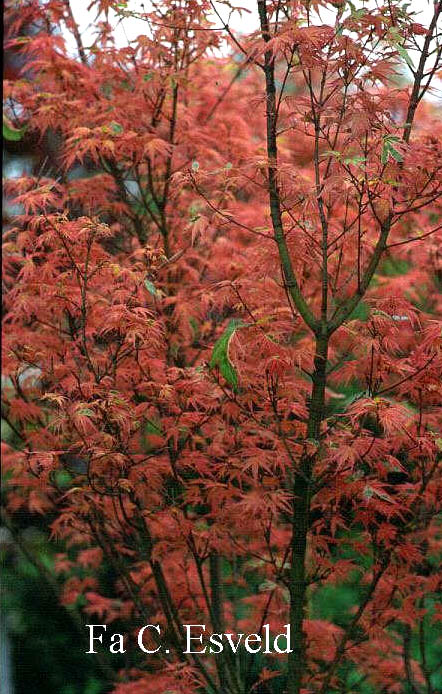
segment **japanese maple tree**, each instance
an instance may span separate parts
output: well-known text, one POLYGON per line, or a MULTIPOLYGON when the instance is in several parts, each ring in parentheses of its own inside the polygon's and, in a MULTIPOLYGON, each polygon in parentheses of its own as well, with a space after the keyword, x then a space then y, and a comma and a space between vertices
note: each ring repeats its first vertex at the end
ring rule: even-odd
POLYGON ((88 622, 103 621, 125 634, 128 667, 112 674, 117 694, 158 692, 263 693, 402 692, 434 694, 441 681, 431 635, 441 615, 436 596, 440 590, 441 396, 441 119, 431 94, 442 64, 441 1, 436 2, 425 26, 403 2, 295 1, 259 0, 252 10, 257 30, 234 33, 229 23, 234 7, 227 1, 165 0, 137 8, 110 0, 94 0, 95 32, 86 42, 67 0, 7 2, 8 43, 25 55, 26 74, 5 83, 5 138, 51 141, 53 154, 34 174, 6 181, 5 190, 21 208, 4 235, 4 416, 13 438, 4 448, 6 522, 12 526, 21 509, 45 515, 52 537, 66 544, 55 565, 64 604, 83 608, 88 622), (183 624, 207 624, 207 633, 279 633, 289 623, 292 651, 286 655, 224 651, 218 655, 186 653, 183 624), (141 625, 159 623, 168 649, 148 657, 132 645, 141 625), (120 47, 113 30, 128 21, 140 23, 140 36, 120 47), (65 45, 68 32, 76 43, 75 56, 65 45), (345 591, 341 610, 332 608, 345 591))

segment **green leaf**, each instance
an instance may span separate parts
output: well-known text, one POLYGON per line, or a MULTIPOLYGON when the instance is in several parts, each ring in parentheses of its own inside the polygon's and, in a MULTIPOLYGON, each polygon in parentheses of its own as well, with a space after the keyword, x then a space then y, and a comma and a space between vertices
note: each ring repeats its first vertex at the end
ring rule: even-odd
POLYGON ((325 158, 332 157, 339 159, 341 158, 342 154, 340 151, 334 150, 326 150, 328 151, 324 151, 321 155, 321 157, 325 158))
POLYGON ((11 441, 14 437, 14 433, 12 429, 8 423, 2 417, 1 422, 1 440, 7 442, 11 441))
POLYGON ((396 44, 396 48, 399 54, 405 61, 409 67, 413 70, 414 70, 414 65, 412 60, 409 54, 406 49, 402 46, 398 44, 397 46, 396 44))
POLYGON ((22 139, 26 129, 26 127, 19 129, 12 128, 3 116, 3 138, 8 141, 19 141, 22 139))
POLYGON ((56 470, 54 475, 57 486, 61 488, 67 488, 71 485, 72 479, 72 475, 68 471, 64 470, 56 470))
POLYGON ((399 163, 403 161, 403 157, 401 153, 393 147, 390 144, 389 149, 389 154, 399 163))
POLYGON ((123 131, 124 130, 122 125, 114 121, 113 120, 110 124, 110 127, 114 134, 121 134, 123 131))
POLYGON ((192 329, 194 335, 194 339, 197 339, 200 333, 199 325, 197 320, 193 317, 190 317, 189 320, 190 325, 192 329))
POLYGON ((363 17, 366 13, 368 11, 364 8, 358 9, 357 10, 354 4, 349 0, 348 3, 351 9, 351 17, 355 19, 359 19, 363 17))
POLYGON ((400 259, 385 258, 382 262, 379 267, 379 273, 384 276, 394 277, 398 277, 406 274, 411 269, 411 264, 408 260, 400 259))
POLYGON ((193 161, 192 164, 192 170, 196 172, 197 171, 199 170, 199 165, 198 161, 193 161))
POLYGON ((381 163, 385 165, 388 161, 389 157, 392 157, 395 161, 399 162, 403 162, 403 157, 401 153, 394 147, 392 143, 399 142, 401 141, 398 136, 390 135, 386 135, 383 139, 383 146, 381 154, 381 163))
POLYGON ((368 304, 364 301, 360 301, 348 318, 348 320, 352 320, 367 321, 370 315, 370 309, 368 304))
POLYGON ((229 355, 229 344, 237 328, 246 327, 250 325, 237 320, 231 320, 223 334, 215 344, 212 352, 212 356, 209 364, 210 368, 218 367, 221 374, 233 389, 236 390, 238 386, 238 378, 236 370, 231 361, 229 355))
POLYGON ((392 26, 388 32, 389 36, 387 40, 397 51, 398 53, 411 69, 414 70, 414 65, 412 60, 408 52, 403 45, 404 39, 401 35, 397 28, 392 26))
POLYGON ((163 430, 159 421, 158 422, 152 421, 154 420, 147 419, 145 424, 144 431, 146 435, 152 434, 163 435, 163 430))
POLYGON ((82 408, 79 410, 77 412, 78 415, 85 416, 89 417, 94 416, 94 412, 92 409, 85 407, 87 408, 82 408))
POLYGON ((157 296, 157 290, 154 284, 147 278, 144 281, 144 285, 149 292, 152 296, 157 296))
POLYGON ((352 165, 361 167, 362 165, 366 160, 366 158, 362 156, 356 155, 357 156, 345 158, 344 161, 345 164, 352 164, 352 165))

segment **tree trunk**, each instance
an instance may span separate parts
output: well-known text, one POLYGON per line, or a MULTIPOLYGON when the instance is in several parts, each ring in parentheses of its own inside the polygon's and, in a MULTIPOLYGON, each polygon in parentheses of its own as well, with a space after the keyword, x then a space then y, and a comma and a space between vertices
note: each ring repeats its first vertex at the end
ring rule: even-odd
POLYGON ((328 343, 329 338, 320 336, 316 342, 316 350, 312 380, 312 388, 307 429, 307 444, 311 442, 317 446, 313 454, 306 451, 300 463, 299 470, 295 472, 293 491, 294 496, 293 505, 292 538, 291 542, 290 603, 291 646, 293 650, 289 655, 288 662, 288 694, 299 694, 301 690, 302 678, 305 673, 305 649, 303 629, 303 621, 305 616, 306 580, 306 556, 311 496, 312 476, 316 451, 319 444, 321 422, 324 415, 324 408, 328 343))

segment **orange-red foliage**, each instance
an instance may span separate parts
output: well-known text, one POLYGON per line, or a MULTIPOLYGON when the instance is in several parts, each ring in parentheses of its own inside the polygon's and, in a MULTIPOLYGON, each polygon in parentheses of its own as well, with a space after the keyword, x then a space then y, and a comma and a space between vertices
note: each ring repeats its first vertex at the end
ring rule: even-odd
POLYGON ((440 254, 441 121, 435 106, 424 101, 416 112, 410 137, 403 133, 412 88, 394 79, 406 48, 426 31, 392 1, 372 13, 354 13, 344 3, 286 2, 278 20, 269 1, 270 33, 239 37, 212 30, 221 25, 206 1, 170 0, 142 13, 146 32, 121 49, 113 40, 107 12, 123 3, 93 2, 100 14, 93 46, 78 45, 81 59, 67 53, 60 25, 77 31, 65 3, 28 1, 24 12, 9 2, 10 41, 25 53, 27 75, 4 84, 8 116, 17 127, 27 123, 27 136, 57 139, 57 158, 36 174, 6 181, 6 190, 22 208, 4 235, 4 413, 15 434, 15 445, 4 445, 7 505, 12 516, 22 508, 51 517, 51 534, 67 544, 57 563, 65 605, 84 595, 87 616, 125 625, 127 635, 146 623, 161 623, 172 647, 168 658, 138 658, 136 667, 116 676, 117 694, 206 691, 208 677, 218 692, 265 691, 263 682, 277 682, 271 657, 251 682, 244 673, 225 675, 215 658, 181 656, 180 623, 205 623, 217 630, 256 632, 264 621, 275 634, 287 623, 295 589, 291 581, 293 481, 305 460, 315 461, 309 488, 305 619, 306 659, 302 692, 341 692, 342 662, 352 663, 377 690, 391 694, 426 683, 425 657, 414 661, 397 635, 420 627, 428 597, 441 588, 435 558, 440 550, 441 379, 440 254), (319 438, 309 436, 313 368, 320 326, 343 317, 329 333, 325 402, 319 438), (270 216, 267 181, 275 172, 282 213, 282 232, 300 290, 317 325, 311 330, 293 298, 270 216), (316 591, 354 581, 360 584, 359 603, 337 624, 310 614, 316 591), (277 76, 278 161, 269 161, 266 136, 264 61, 272 61, 277 76), (307 5, 333 8, 336 22, 308 21, 307 5), (222 364, 210 362, 215 344, 230 324, 231 334, 222 364), (363 284, 380 235, 388 225, 389 233, 371 277, 363 284), (112 587, 101 582, 99 567, 105 561, 117 578, 112 587), (39 30, 22 40, 21 27, 32 21, 39 30), (220 57, 219 48, 227 36, 233 55, 220 57), (354 296, 362 301, 345 313, 354 296))

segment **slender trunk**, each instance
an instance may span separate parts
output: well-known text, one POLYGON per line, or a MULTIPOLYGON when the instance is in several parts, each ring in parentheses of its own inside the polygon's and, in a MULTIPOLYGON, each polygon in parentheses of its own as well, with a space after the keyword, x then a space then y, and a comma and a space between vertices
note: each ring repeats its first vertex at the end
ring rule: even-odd
MULTIPOLYGON (((266 131, 268 166, 267 165, 269 205, 274 237, 277 246, 282 269, 285 286, 292 299, 294 304, 307 325, 314 331, 318 329, 318 322, 315 318, 302 293, 295 274, 283 227, 280 194, 278 179, 277 115, 276 102, 276 89, 274 59, 271 50, 265 52, 264 72, 266 85, 266 131)), ((258 0, 258 9, 263 40, 267 42, 271 40, 265 0, 258 0)))
MULTIPOLYGON (((303 629, 303 623, 305 615, 306 585, 306 558, 311 496, 311 481, 316 451, 312 453, 306 452, 301 461, 299 470, 295 474, 293 489, 294 494, 292 524, 290 587, 290 616, 292 651, 289 655, 288 662, 288 694, 299 694, 301 690, 302 678, 305 673, 305 649, 303 629)), ((326 381, 326 368, 329 336, 318 336, 316 343, 316 350, 312 380, 312 388, 307 429, 307 443, 319 445, 320 429, 324 414, 325 389, 326 381)))
MULTIPOLYGON (((212 552, 209 557, 210 586, 213 617, 212 618, 214 622, 213 626, 219 634, 224 632, 223 605, 222 586, 221 559, 217 552, 212 552)), ((223 653, 217 662, 217 666, 220 686, 223 691, 228 691, 228 677, 226 677, 226 671, 225 654, 223 653)), ((231 663, 234 667, 234 662, 231 663)))
MULTIPOLYGON (((295 275, 283 228, 280 195, 277 172, 278 157, 277 138, 276 87, 273 55, 270 50, 265 53, 264 71, 266 83, 266 129, 267 139, 269 204, 274 236, 277 245, 286 286, 296 307, 306 323, 316 335, 316 347, 307 433, 307 439, 319 443, 321 423, 324 415, 324 404, 329 333, 322 315, 322 325, 313 315, 301 291, 295 275)), ((305 653, 303 633, 303 626, 306 592, 305 569, 311 493, 311 478, 313 470, 315 454, 307 451, 301 460, 299 469, 294 472, 290 586, 290 622, 292 651, 289 655, 288 666, 288 694, 300 694, 302 679, 305 669, 305 653)), ((266 0, 258 0, 258 10, 262 35, 265 43, 271 40, 266 4, 266 0)))

